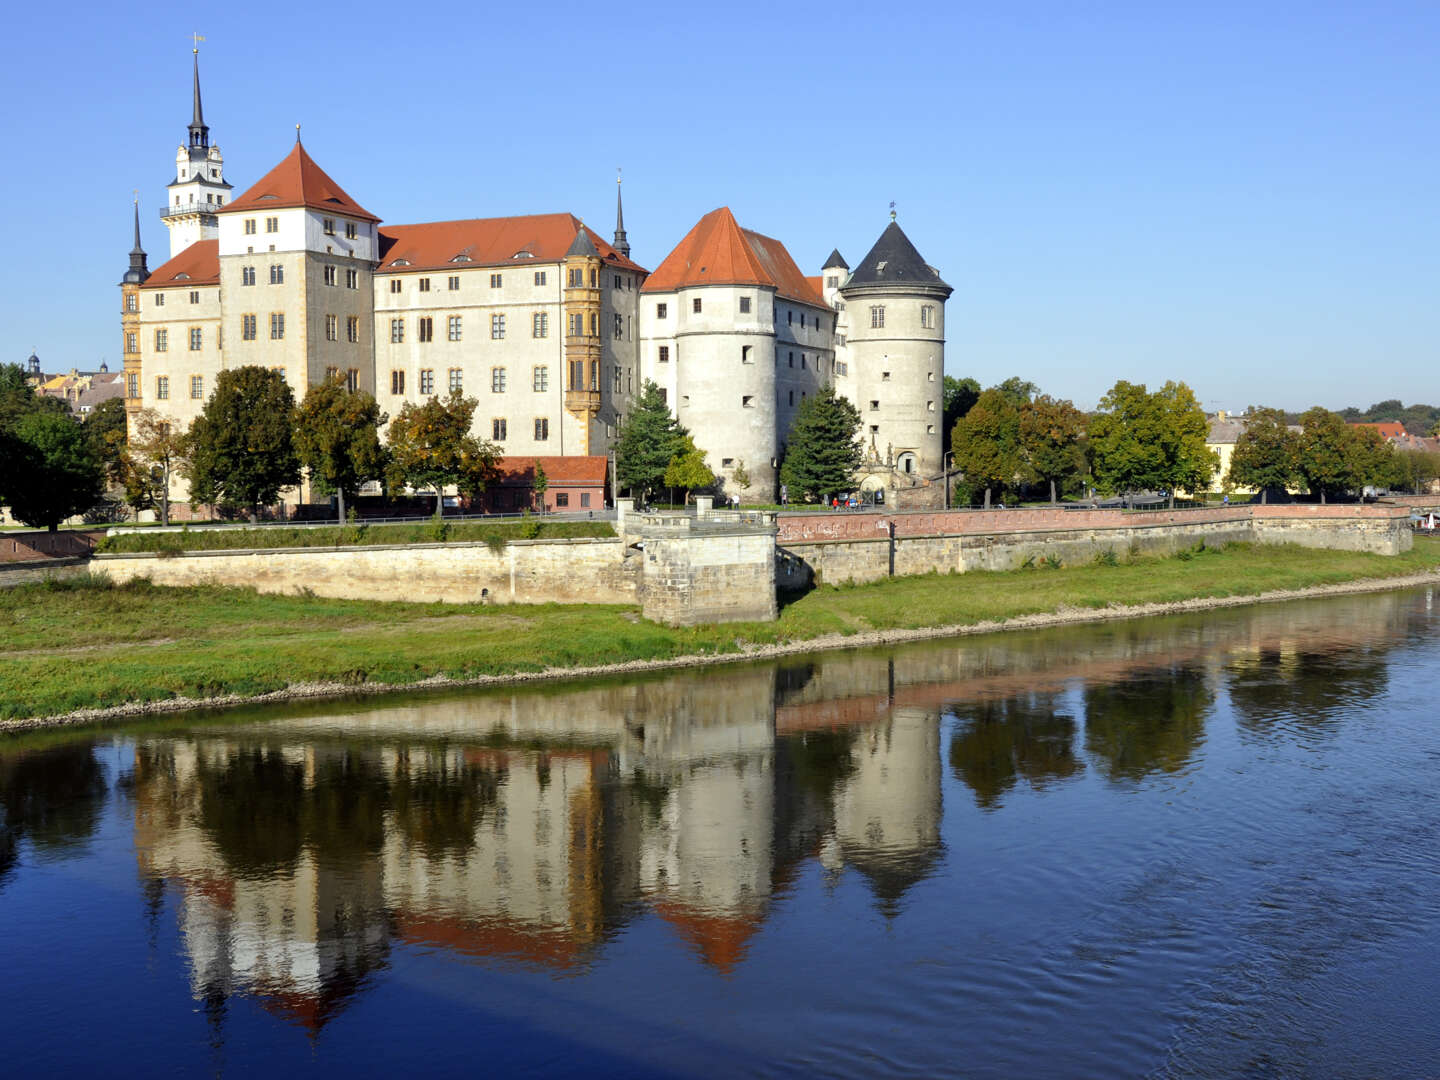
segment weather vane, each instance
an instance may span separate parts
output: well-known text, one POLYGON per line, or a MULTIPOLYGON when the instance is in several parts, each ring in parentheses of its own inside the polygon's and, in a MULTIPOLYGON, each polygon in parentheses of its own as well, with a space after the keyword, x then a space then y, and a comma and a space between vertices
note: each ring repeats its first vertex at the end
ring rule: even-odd
POLYGON ((205 41, 205 37, 197 32, 192 33, 192 51, 198 54, 198 44, 205 41))
POLYGON ((890 218, 893 223, 896 219, 896 204, 893 200, 889 202, 890 214, 890 218))

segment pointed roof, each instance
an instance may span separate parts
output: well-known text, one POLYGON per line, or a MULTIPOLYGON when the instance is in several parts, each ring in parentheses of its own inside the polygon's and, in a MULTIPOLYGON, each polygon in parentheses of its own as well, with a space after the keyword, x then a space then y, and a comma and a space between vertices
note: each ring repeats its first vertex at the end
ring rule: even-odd
POLYGON ((826 307, 823 298, 798 267, 782 242, 741 227, 728 207, 721 207, 705 215, 656 269, 643 287, 643 292, 666 292, 699 285, 756 285, 774 288, 780 297, 813 306, 826 307))
POLYGON ((182 287, 190 288, 218 284, 220 273, 218 250, 218 239, 208 239, 194 242, 160 266, 148 277, 143 287, 149 288, 182 287))
POLYGON ((838 251, 838 248, 834 248, 822 267, 822 271, 834 268, 839 268, 849 270, 849 265, 838 251))
POLYGON ((192 118, 191 127, 204 128, 204 124, 200 82, 198 70, 198 49, 194 49, 192 118))
POLYGON ((851 275, 845 287, 847 291, 852 288, 863 286, 921 285, 945 290, 947 296, 951 290, 934 268, 928 265, 897 223, 892 220, 871 249, 851 275))
POLYGON ((630 247, 624 226, 623 215, 623 205, 621 195, 621 179, 617 175, 617 212, 616 227, 613 240, 613 245, 618 252, 628 258, 630 254, 630 247))
MULTIPOLYGON (((497 266, 535 261, 557 262, 564 257, 583 227, 579 219, 568 213, 549 214, 384 226, 380 233, 380 273, 442 268, 454 263, 497 266)), ((646 270, 623 256, 601 238, 584 228, 590 242, 607 265, 645 275, 646 270)))
POLYGON ((585 226, 582 224, 577 230, 575 237, 565 254, 569 256, 585 256, 598 257, 599 253, 585 226))
POLYGON ((283 208, 301 207, 330 211, 350 217, 377 223, 381 220, 364 209, 357 203, 313 161, 297 138, 295 145, 286 157, 260 180, 230 204, 215 208, 217 213, 252 212, 283 208))
POLYGON ((134 204, 134 243, 129 255, 129 266, 122 279, 122 284, 143 284, 149 276, 146 253, 143 249, 141 242, 138 203, 138 197, 134 204))

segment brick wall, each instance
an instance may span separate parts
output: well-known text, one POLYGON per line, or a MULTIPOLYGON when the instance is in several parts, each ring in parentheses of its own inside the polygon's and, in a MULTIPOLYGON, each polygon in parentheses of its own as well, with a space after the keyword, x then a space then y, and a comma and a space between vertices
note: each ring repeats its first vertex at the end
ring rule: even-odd
POLYGON ((43 531, 0 534, 0 563, 37 561, 50 559, 82 557, 90 554, 99 538, 104 536, 103 530, 89 531, 66 530, 54 532, 43 531))

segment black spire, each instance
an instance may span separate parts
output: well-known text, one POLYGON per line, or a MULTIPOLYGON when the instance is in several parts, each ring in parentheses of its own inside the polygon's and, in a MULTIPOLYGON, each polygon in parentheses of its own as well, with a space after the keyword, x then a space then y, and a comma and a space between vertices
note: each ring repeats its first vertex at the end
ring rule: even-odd
POLYGON ((836 248, 832 252, 823 265, 822 270, 828 270, 833 268, 850 269, 849 265, 836 248))
POLYGON ((623 206, 621 196, 621 179, 617 174, 617 219, 613 245, 614 249, 623 257, 628 259, 630 252, 630 246, 627 239, 623 221, 623 206))
POLYGON ((130 265, 122 280, 122 284, 143 284, 149 277, 146 252, 142 248, 141 243, 138 204, 138 197, 134 205, 134 244, 130 253, 130 265))
POLYGON ((193 50, 194 57, 192 121, 189 126, 189 147, 192 152, 209 149, 208 127, 204 124, 198 65, 198 47, 193 50))

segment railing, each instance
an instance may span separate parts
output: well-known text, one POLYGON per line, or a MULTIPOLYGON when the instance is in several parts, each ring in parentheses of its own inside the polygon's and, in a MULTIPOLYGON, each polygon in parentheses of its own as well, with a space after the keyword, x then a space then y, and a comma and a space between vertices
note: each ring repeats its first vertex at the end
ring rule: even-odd
POLYGON ((161 208, 160 215, 162 219, 185 216, 195 214, 205 214, 214 215, 224 204, 198 203, 189 203, 161 208))
MULTIPOLYGON (((325 520, 274 520, 255 522, 229 522, 195 521, 165 526, 154 525, 113 527, 107 530, 107 535, 138 533, 152 534, 178 532, 185 530, 196 531, 262 529, 271 527, 301 529, 335 528, 342 523, 332 518, 325 520)), ((443 520, 448 524, 458 522, 477 522, 500 523, 529 520, 541 523, 553 521, 560 522, 616 521, 616 511, 612 508, 585 510, 548 511, 537 513, 445 514, 443 520)), ((434 514, 426 515, 358 518, 354 526, 405 524, 423 524, 434 520, 434 514)))

